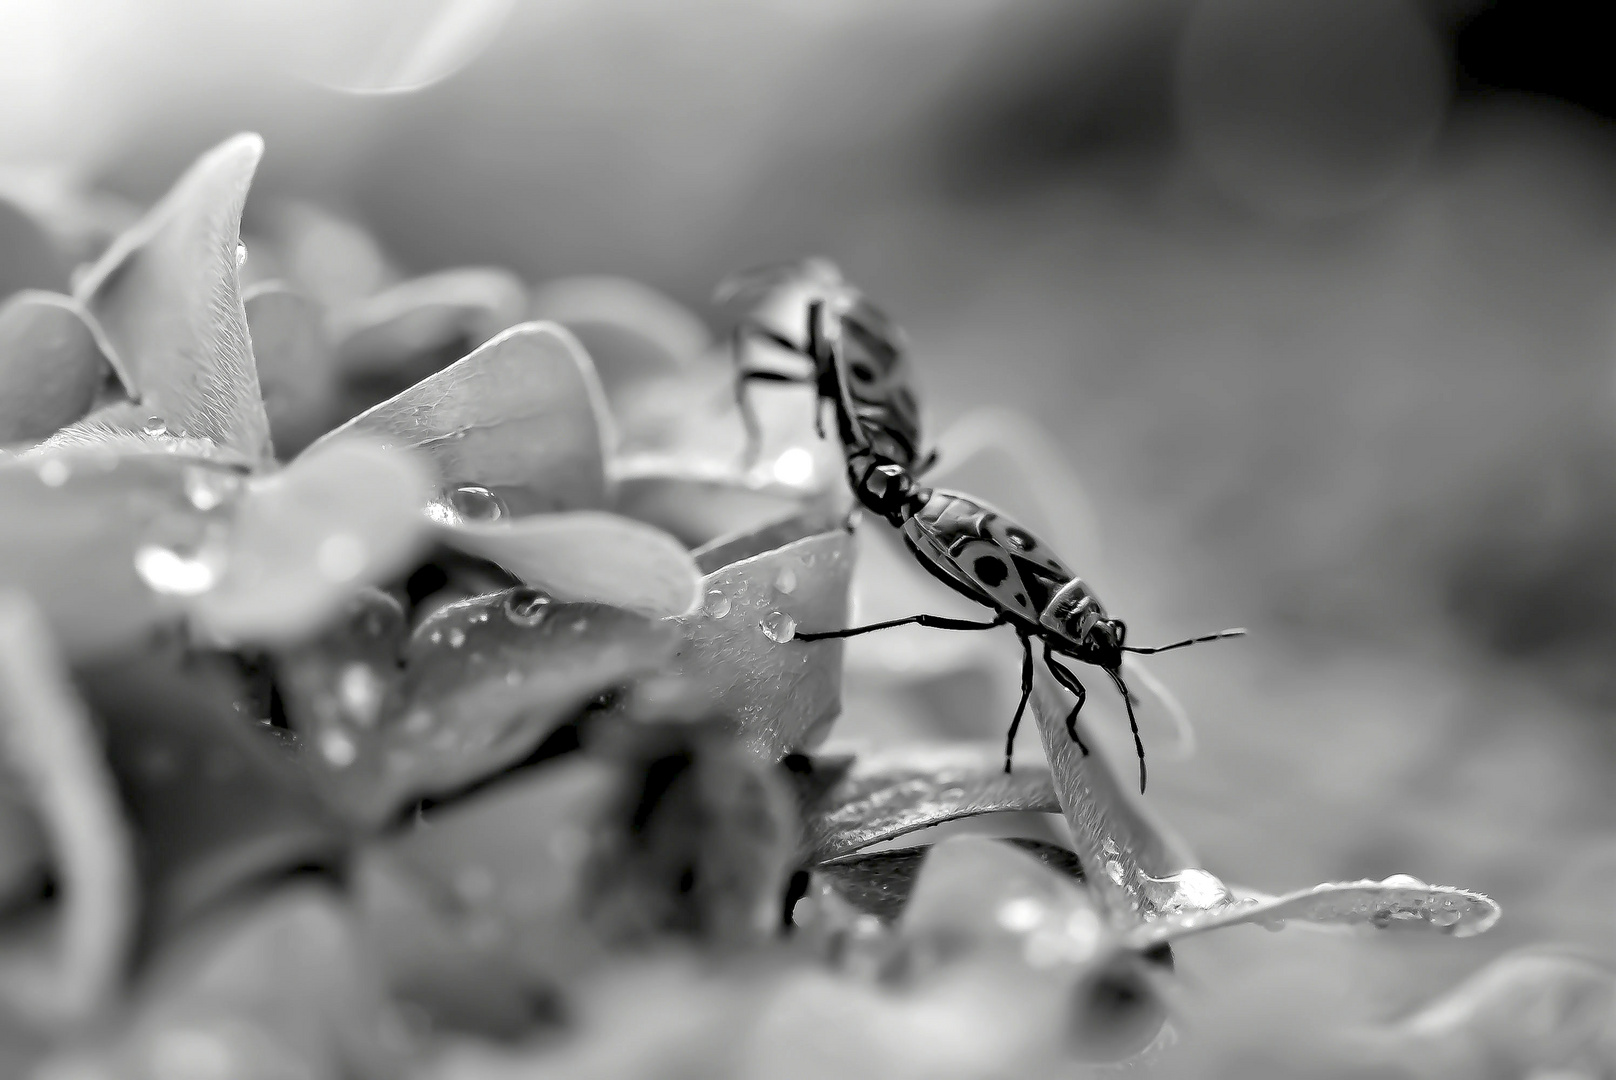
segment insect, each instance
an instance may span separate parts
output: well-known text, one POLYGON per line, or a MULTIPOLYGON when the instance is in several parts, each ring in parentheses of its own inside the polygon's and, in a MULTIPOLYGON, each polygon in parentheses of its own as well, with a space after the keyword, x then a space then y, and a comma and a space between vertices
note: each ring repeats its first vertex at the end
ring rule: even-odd
POLYGON ((1146 788, 1145 752, 1133 708, 1134 699, 1121 673, 1124 655, 1158 653, 1246 633, 1238 627, 1153 648, 1127 645, 1127 625, 1120 619, 1110 616, 1090 586, 1072 572, 1044 542, 1006 516, 966 494, 925 487, 894 463, 875 463, 864 475, 860 501, 901 530, 907 547, 925 569, 960 594, 997 612, 990 621, 979 622, 928 615, 916 615, 854 628, 795 635, 805 641, 852 637, 905 624, 975 632, 1010 625, 1019 637, 1023 653, 1021 695, 1006 738, 1005 771, 1010 772, 1014 740, 1033 688, 1035 638, 1043 643, 1043 661, 1054 679, 1077 698, 1065 721, 1067 733, 1086 755, 1090 752, 1076 729, 1076 719, 1086 700, 1086 688, 1064 661, 1072 660, 1101 668, 1123 696, 1139 764, 1140 791, 1146 788))
POLYGON ((824 406, 829 403, 838 417, 844 446, 866 448, 918 475, 929 467, 936 455, 921 456, 922 443, 918 401, 913 389, 905 335, 889 316, 843 278, 839 269, 827 259, 812 258, 793 263, 744 273, 726 281, 717 292, 719 302, 751 299, 751 307, 735 327, 732 347, 736 358, 735 392, 746 433, 748 461, 756 456, 762 434, 747 391, 752 382, 771 381, 814 384, 817 393, 816 430, 824 438, 824 406), (809 361, 787 370, 768 364, 766 356, 747 346, 763 340, 809 361))

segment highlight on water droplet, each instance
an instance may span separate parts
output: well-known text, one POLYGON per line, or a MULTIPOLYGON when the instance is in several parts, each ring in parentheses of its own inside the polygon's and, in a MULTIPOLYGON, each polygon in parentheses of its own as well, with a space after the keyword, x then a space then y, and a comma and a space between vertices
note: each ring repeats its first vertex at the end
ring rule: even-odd
POLYGON ((706 616, 716 619, 723 619, 731 611, 731 602, 724 592, 718 589, 713 589, 707 593, 703 603, 703 610, 706 616))
POLYGON ((241 488, 241 476, 233 472, 199 466, 191 466, 186 469, 183 479, 185 495, 195 509, 206 512, 216 508, 241 488))
POLYGON ((152 591, 163 595, 189 597, 200 595, 214 588, 222 575, 225 561, 223 545, 201 543, 193 549, 155 544, 143 545, 136 550, 133 561, 137 574, 152 591))
POLYGON ((246 244, 238 241, 235 253, 235 262, 238 270, 246 264, 248 257, 248 250, 246 244))
POLYGON ((346 733, 332 726, 321 732, 318 742, 319 750, 323 759, 334 768, 343 769, 353 764, 358 755, 358 747, 346 733))
POLYGON ((796 589, 798 580, 795 571, 789 567, 781 567, 775 579, 774 588, 783 594, 790 595, 796 589))
POLYGON ((1045 906, 1033 897, 1018 897, 1006 901, 999 906, 995 913, 995 919, 1002 928, 1014 933, 1024 933, 1032 931, 1044 922, 1046 915, 1045 906))
POLYGON ((527 627, 537 626, 544 620, 554 599, 539 589, 524 586, 513 589, 505 598, 502 606, 507 619, 515 625, 527 627))
POLYGON ((1176 914, 1222 908, 1237 902, 1235 896, 1220 879, 1206 870, 1198 868, 1187 868, 1179 873, 1162 878, 1147 878, 1152 893, 1157 897, 1155 907, 1160 914, 1176 914))
POLYGON ((41 482, 48 487, 56 488, 66 483, 71 476, 71 468, 66 461, 56 458, 48 458, 38 466, 37 474, 41 482))
POLYGON ((144 433, 150 436, 160 436, 168 433, 168 427, 165 420, 159 416, 154 415, 147 418, 142 429, 144 433))
POLYGON ((781 453, 772 466, 772 475, 777 482, 790 486, 802 486, 812 479, 815 469, 815 463, 811 451, 801 447, 792 447, 781 453))
POLYGON ((796 620, 788 614, 774 610, 762 620, 761 625, 764 635, 776 643, 783 643, 790 642, 795 637, 796 629, 796 620))
POLYGON ((380 680, 375 671, 368 665, 356 662, 345 665, 338 678, 338 697, 343 713, 358 726, 369 727, 376 723, 382 703, 382 688, 380 680))
POLYGON ((1429 910, 1428 919, 1433 925, 1444 928, 1456 925, 1461 919, 1463 913, 1453 901, 1449 900, 1443 902, 1441 906, 1429 910))
POLYGON ((447 633, 447 640, 449 647, 457 649, 463 646, 466 641, 466 635, 463 629, 456 627, 450 629, 447 633))
POLYGON ((500 496, 490 489, 481 485, 465 484, 451 489, 447 495, 447 502, 461 521, 490 523, 507 517, 508 510, 500 496))
POLYGON ((363 572, 368 562, 368 552, 364 541, 352 533, 338 533, 323 539, 316 550, 316 563, 320 573, 332 582, 340 583, 354 580, 363 572))
POLYGON ((1114 884, 1120 887, 1124 884, 1126 877, 1125 871, 1120 861, 1116 859, 1111 859, 1106 861, 1104 868, 1107 876, 1114 884))

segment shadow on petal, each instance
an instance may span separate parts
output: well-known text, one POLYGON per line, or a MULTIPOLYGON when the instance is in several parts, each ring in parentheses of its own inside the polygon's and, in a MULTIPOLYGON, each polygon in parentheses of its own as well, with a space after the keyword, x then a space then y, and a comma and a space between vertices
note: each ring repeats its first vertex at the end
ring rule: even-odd
POLYGON ((111 370, 83 309, 69 297, 51 293, 30 291, 15 294, 0 307, 0 443, 41 440, 88 413, 111 370))
POLYGON ((210 439, 258 463, 272 460, 269 429, 260 394, 239 287, 238 248, 242 208, 264 145, 258 135, 238 135, 205 154, 137 225, 120 237, 78 284, 74 293, 103 329, 113 351, 109 358, 148 414, 161 417, 173 434, 210 439))
POLYGON ((316 444, 323 445, 358 434, 381 440, 387 446, 417 448, 433 460, 443 492, 440 518, 444 520, 492 520, 541 512, 602 508, 611 500, 605 463, 612 436, 603 395, 587 356, 566 331, 554 325, 530 323, 507 330, 459 360, 344 424, 316 444), (494 500, 480 499, 475 510, 455 503, 452 494, 473 486, 494 495, 494 500))

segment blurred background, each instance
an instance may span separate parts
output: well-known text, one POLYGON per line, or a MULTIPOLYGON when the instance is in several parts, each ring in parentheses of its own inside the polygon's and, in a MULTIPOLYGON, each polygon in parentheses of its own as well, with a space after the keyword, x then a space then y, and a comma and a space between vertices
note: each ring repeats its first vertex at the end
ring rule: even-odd
MULTIPOLYGON (((1059 538, 1144 642, 1245 622, 1251 641, 1177 654, 1157 665, 1199 720, 1200 755, 1154 766, 1151 799, 1222 877, 1273 892, 1335 878, 1407 873, 1491 892, 1506 908, 1499 930, 1474 942, 1366 940, 1243 932, 1185 944, 1180 967, 1226 994, 1229 1031, 1317 1016, 1390 1017, 1509 947, 1548 939, 1616 953, 1616 350, 1616 86, 1591 6, 1559 0, 884 0, 0 0, 0 189, 20 199, 68 175, 140 204, 158 195, 196 154, 236 130, 259 130, 269 146, 247 214, 285 198, 320 200, 368 225, 405 270, 497 263, 533 280, 585 272, 636 276, 706 313, 712 283, 736 268, 816 252, 834 258, 909 329, 934 430, 977 403, 1022 408, 1049 429, 1088 489, 1102 536, 1059 538)), ((65 284, 67 270, 16 256, 0 219, 0 290, 65 284)))

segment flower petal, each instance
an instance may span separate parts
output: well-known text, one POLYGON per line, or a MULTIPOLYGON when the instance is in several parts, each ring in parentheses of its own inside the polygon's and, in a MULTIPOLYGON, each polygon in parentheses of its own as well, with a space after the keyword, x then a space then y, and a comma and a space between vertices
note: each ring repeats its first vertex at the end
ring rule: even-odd
MULTIPOLYGON (((821 864, 813 869, 816 879, 827 883, 841 899, 860 911, 887 922, 897 919, 905 909, 921 872, 934 845, 923 843, 910 846, 879 850, 865 850, 821 864)), ((1054 872, 1080 882, 1083 876, 1071 851, 1045 840, 1000 835, 966 833, 962 834, 1015 848, 1031 856, 1054 872)))
POLYGON ((251 481, 242 493, 233 520, 217 586, 199 593, 190 604, 195 623, 222 641, 280 645, 308 635, 330 620, 361 587, 386 580, 406 567, 425 546, 429 525, 421 512, 431 489, 426 468, 413 456, 355 440, 334 444, 302 456, 281 472, 251 481))
POLYGON ((362 825, 380 825, 411 797, 448 795, 495 774, 530 754, 548 735, 602 692, 664 665, 678 643, 675 627, 601 605, 554 603, 525 587, 446 605, 419 625, 401 652, 403 682, 397 681, 398 662, 389 658, 389 634, 402 632, 402 617, 389 618, 381 601, 358 613, 332 656, 322 643, 279 658, 290 721, 319 753, 309 761, 331 802, 362 825))
POLYGON ((469 486, 490 490, 498 500, 487 504, 491 518, 604 507, 611 496, 604 465, 612 437, 602 392, 586 355, 567 331, 551 324, 530 323, 507 330, 462 359, 346 423, 321 441, 321 445, 360 433, 382 441, 383 445, 418 448, 433 459, 444 491, 445 518, 467 517, 454 506, 454 489, 469 486))
POLYGON ((57 289, 66 287, 67 277, 65 261, 50 236, 27 207, 13 200, 8 193, 0 192, 0 253, 0 299, 23 289, 57 289))
POLYGON ((653 378, 679 373, 701 358, 711 347, 711 336, 704 322, 691 311, 659 291, 631 279, 607 276, 579 276, 551 280, 534 289, 531 308, 533 318, 558 322, 573 332, 588 351, 610 395, 614 395, 621 387, 653 378))
POLYGON ((85 1020, 107 1005, 118 984, 137 924, 137 884, 132 841, 88 711, 72 688, 64 662, 52 646, 50 628, 31 603, 16 593, 0 591, 0 736, 8 763, 28 791, 55 856, 59 920, 45 941, 46 955, 36 955, 30 943, 0 936, 0 1007, 35 1023, 59 1024, 85 1020))
POLYGON ((240 292, 237 259, 242 208, 264 145, 258 135, 238 135, 205 154, 134 228, 120 237, 78 284, 74 293, 103 329, 114 353, 110 357, 132 394, 177 435, 210 439, 257 462, 272 460, 268 422, 263 409, 240 292))
POLYGON ((281 258, 281 269, 295 289, 329 310, 359 302, 394 284, 398 276, 388 257, 373 236, 359 224, 320 205, 297 200, 286 200, 274 204, 260 216, 281 258))
POLYGON ((816 802, 806 820, 812 862, 827 861, 916 830, 962 818, 1003 811, 1059 812, 1060 807, 1048 769, 1023 767, 1008 776, 1003 772, 1001 748, 987 745, 955 744, 930 747, 912 747, 877 757, 857 758, 849 775, 816 802))
POLYGON ((458 525, 442 529, 442 540, 453 548, 494 562, 527 584, 563 600, 607 604, 658 617, 685 615, 694 609, 699 598, 700 577, 690 553, 672 537, 658 529, 611 514, 584 511, 564 514, 535 515, 504 523, 458 525))
POLYGON ((744 741, 756 751, 777 758, 795 749, 810 749, 825 736, 841 709, 841 640, 806 642, 795 640, 796 631, 846 627, 848 587, 854 564, 852 536, 843 528, 800 538, 710 572, 701 582, 702 608, 682 620, 687 638, 677 658, 682 671, 714 686, 720 710, 741 722, 744 741))
POLYGON ((1036 670, 1032 706, 1062 808, 1072 832, 1074 846, 1087 876, 1112 922, 1125 927, 1156 915, 1162 907, 1182 900, 1175 891, 1151 884, 1171 879, 1194 866, 1194 858, 1179 839, 1168 832, 1132 790, 1122 783, 1105 755, 1104 746, 1087 727, 1086 712, 1076 716, 1076 729, 1093 752, 1085 756, 1067 733, 1065 719, 1071 705, 1041 665, 1036 670))
POLYGON ((0 443, 41 440, 89 411, 111 371, 83 310, 68 296, 27 290, 11 297, 0 309, 0 443))
POLYGON ((93 448, 113 456, 165 454, 249 469, 254 462, 235 451, 221 446, 210 438, 178 436, 170 432, 165 422, 138 403, 119 401, 99 407, 82 418, 62 428, 28 452, 28 456, 37 458, 54 454, 61 450, 93 448))
POLYGON ((249 288, 244 295, 244 304, 265 405, 275 446, 282 459, 292 458, 330 428, 337 408, 337 380, 321 311, 315 303, 285 285, 271 282, 249 288))
POLYGON ((1458 937, 1475 936, 1493 927, 1501 913, 1496 902, 1484 895, 1448 886, 1430 885, 1405 875, 1379 881, 1335 882, 1278 896, 1256 896, 1206 910, 1169 913, 1128 931, 1128 941, 1140 947, 1219 927, 1243 923, 1258 923, 1278 929, 1289 921, 1345 926, 1366 926, 1383 930, 1429 930, 1458 937))

